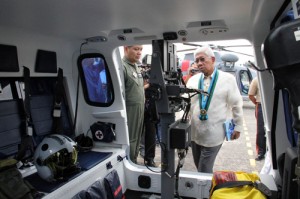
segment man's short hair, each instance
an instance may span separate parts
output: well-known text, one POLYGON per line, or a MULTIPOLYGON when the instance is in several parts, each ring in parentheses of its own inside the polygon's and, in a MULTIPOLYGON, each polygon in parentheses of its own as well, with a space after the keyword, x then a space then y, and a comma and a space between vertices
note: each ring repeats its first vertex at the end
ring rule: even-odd
POLYGON ((198 48, 197 48, 194 53, 194 57, 196 57, 197 54, 202 53, 203 53, 210 57, 215 57, 214 53, 210 47, 208 46, 203 46, 198 48))

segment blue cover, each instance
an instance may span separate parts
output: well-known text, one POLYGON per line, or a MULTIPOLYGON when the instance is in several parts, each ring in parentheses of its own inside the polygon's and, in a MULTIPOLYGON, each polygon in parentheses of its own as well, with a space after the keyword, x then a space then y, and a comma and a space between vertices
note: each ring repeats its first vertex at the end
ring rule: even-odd
POLYGON ((25 181, 26 180, 38 191, 44 192, 46 193, 50 193, 55 190, 67 183, 69 181, 84 173, 84 171, 88 170, 106 159, 112 155, 112 152, 101 152, 90 151, 86 152, 79 152, 78 155, 78 161, 81 168, 81 172, 78 173, 68 179, 68 180, 51 183, 46 181, 39 177, 38 173, 35 173, 29 176, 25 177, 25 181))
POLYGON ((293 118, 290 107, 291 107, 288 90, 282 89, 282 95, 284 107, 284 111, 286 124, 286 127, 288 139, 292 147, 296 147, 297 145, 298 135, 294 128, 293 130, 292 124, 293 126, 293 118))
POLYGON ((232 119, 229 119, 225 121, 223 125, 225 133, 226 140, 229 141, 231 140, 231 136, 234 130, 235 124, 234 124, 232 119))
POLYGON ((81 170, 85 171, 88 170, 93 167, 99 163, 103 161, 112 155, 112 152, 101 152, 90 151, 86 152, 79 152, 78 157, 78 161, 81 168, 81 170))

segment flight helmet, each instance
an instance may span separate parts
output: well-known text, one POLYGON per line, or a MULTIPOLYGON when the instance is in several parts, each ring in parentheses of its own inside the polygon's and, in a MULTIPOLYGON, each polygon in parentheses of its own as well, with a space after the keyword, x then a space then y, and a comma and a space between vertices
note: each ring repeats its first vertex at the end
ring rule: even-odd
POLYGON ((57 181, 58 180, 62 180, 70 176, 70 175, 80 171, 80 167, 78 165, 77 161, 77 157, 78 153, 76 143, 70 138, 63 135, 53 134, 45 137, 35 150, 34 159, 34 163, 37 169, 38 175, 43 179, 49 182, 57 181))

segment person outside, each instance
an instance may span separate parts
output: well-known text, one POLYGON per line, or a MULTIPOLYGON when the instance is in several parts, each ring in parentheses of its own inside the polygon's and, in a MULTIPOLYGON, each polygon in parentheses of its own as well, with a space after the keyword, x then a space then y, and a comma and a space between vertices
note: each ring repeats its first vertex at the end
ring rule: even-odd
POLYGON ((266 150, 266 139, 264 127, 264 123, 262 111, 261 102, 260 91, 258 83, 258 79, 256 76, 252 81, 250 85, 250 87, 248 93, 249 98, 255 106, 255 114, 257 125, 256 144, 256 148, 257 156, 255 160, 258 161, 259 161, 265 158, 266 150))
POLYGON ((99 89, 99 84, 98 86, 100 68, 99 65, 95 64, 94 63, 95 59, 93 58, 87 58, 83 60, 83 68, 86 81, 89 99, 93 102, 101 102, 101 96, 100 96, 98 91, 99 89))
POLYGON ((191 124, 191 145, 194 162, 198 172, 212 173, 215 160, 218 153, 225 139, 225 132, 223 126, 223 124, 229 116, 232 117, 235 127, 231 137, 232 140, 239 138, 243 128, 243 104, 242 97, 237 86, 235 78, 231 74, 220 71, 214 66, 215 60, 215 56, 212 50, 209 46, 204 46, 196 50, 194 54, 196 64, 201 73, 199 73, 191 77, 187 83, 188 88, 205 90, 210 95, 199 94, 192 97, 191 102, 190 116, 191 124))
POLYGON ((94 62, 94 65, 98 67, 99 72, 98 77, 97 90, 97 94, 99 97, 99 101, 97 102, 106 103, 108 102, 107 85, 106 75, 104 63, 102 59, 98 58, 96 58, 94 62))
POLYGON ((105 67, 102 67, 100 72, 99 75, 98 87, 99 91, 99 95, 101 95, 103 100, 103 101, 101 102, 106 103, 110 100, 108 95, 107 82, 106 71, 105 67))
POLYGON ((147 54, 143 59, 142 64, 143 62, 144 68, 144 80, 145 98, 145 102, 144 123, 144 136, 142 136, 144 140, 144 152, 144 159, 145 165, 149 166, 150 167, 157 167, 154 160, 155 159, 156 139, 157 132, 158 128, 159 118, 156 108, 155 100, 153 98, 150 86, 149 81, 151 70, 150 65, 147 65, 146 61, 147 57, 147 54))
MULTIPOLYGON (((156 167, 155 161, 154 160, 155 156, 156 138, 156 133, 158 129, 157 125, 159 121, 158 115, 156 109, 155 101, 150 97, 146 95, 146 99, 144 117, 144 139, 145 152, 144 156, 145 164, 148 166, 152 167, 156 167)), ((147 89, 145 92, 147 93, 147 89)))
POLYGON ((184 80, 185 84, 187 83, 187 82, 190 78, 191 77, 196 74, 200 72, 198 68, 197 67, 196 63, 194 61, 188 69, 188 74, 184 80))
POLYGON ((134 45, 132 46, 124 46, 124 56, 122 60, 123 64, 124 79, 125 87, 125 97, 127 117, 127 121, 129 134, 130 148, 130 160, 137 164, 137 158, 139 150, 139 146, 142 132, 143 132, 144 112, 145 95, 144 92, 144 84, 142 75, 138 65, 142 52, 143 46, 139 45, 134 45))

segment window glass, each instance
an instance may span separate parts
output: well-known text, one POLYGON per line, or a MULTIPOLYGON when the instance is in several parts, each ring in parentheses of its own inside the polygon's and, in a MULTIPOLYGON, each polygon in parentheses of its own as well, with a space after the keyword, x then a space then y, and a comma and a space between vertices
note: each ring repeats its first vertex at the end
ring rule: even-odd
POLYGON ((85 99, 88 104, 95 106, 109 106, 113 103, 114 96, 112 83, 108 67, 104 58, 101 54, 84 54, 79 57, 78 62, 78 67, 82 85, 85 99))
POLYGON ((250 84, 250 78, 248 72, 244 70, 240 71, 241 89, 242 93, 243 94, 248 94, 248 92, 250 84))
POLYGON ((219 52, 214 52, 215 58, 215 62, 218 63, 222 62, 221 57, 219 52))

